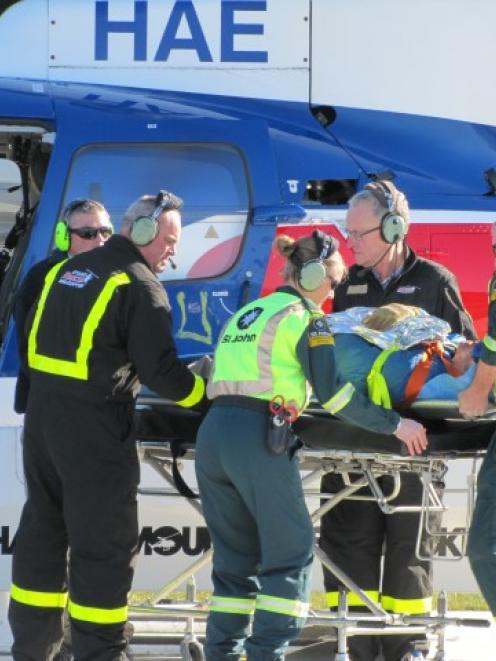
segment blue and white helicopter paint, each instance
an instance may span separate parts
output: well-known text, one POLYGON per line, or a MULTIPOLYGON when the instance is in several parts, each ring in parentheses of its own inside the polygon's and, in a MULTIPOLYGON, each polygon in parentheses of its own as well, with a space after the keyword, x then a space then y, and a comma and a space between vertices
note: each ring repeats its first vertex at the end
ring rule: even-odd
MULTIPOLYGON (((175 269, 163 275, 173 305, 178 347, 185 359, 212 352, 220 328, 231 313, 261 292, 277 224, 324 223, 341 237, 347 199, 373 176, 390 176, 408 195, 412 208, 411 243, 420 254, 438 260, 456 272, 480 334, 486 323, 486 283, 494 267, 489 248, 489 224, 496 219, 496 95, 493 81, 495 4, 488 0, 419 0, 415 2, 323 0, 1 0, 0 9, 0 159, 0 221, 17 225, 1 258, 8 263, 0 296, 0 495, 0 622, 5 620, 12 543, 24 495, 20 450, 22 419, 11 411, 18 360, 11 318, 12 298, 27 269, 51 252, 54 226, 66 201, 86 195, 103 201, 117 226, 124 210, 137 196, 167 188, 184 197, 183 236, 175 269), (1 192, 17 183, 21 188, 7 195, 1 192)), ((149 589, 208 546, 208 538, 200 520, 188 514, 179 498, 166 508, 158 497, 141 502, 142 542, 135 587, 149 589)), ((475 589, 466 567, 448 582, 449 589, 475 589)), ((10 636, 5 626, 0 629, 0 650, 10 636)))

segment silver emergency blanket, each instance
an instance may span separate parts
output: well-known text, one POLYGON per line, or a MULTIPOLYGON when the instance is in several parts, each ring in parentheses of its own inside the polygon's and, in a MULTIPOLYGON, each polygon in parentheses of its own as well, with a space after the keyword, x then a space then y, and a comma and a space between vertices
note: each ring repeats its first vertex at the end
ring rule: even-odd
POLYGON ((378 308, 368 307, 354 307, 342 312, 327 314, 327 319, 333 334, 342 333, 350 333, 357 334, 366 340, 382 349, 396 348, 406 349, 426 341, 445 341, 451 330, 450 326, 447 322, 429 314, 422 309, 417 316, 408 317, 398 322, 388 330, 380 331, 371 329, 362 324, 363 318, 378 308))

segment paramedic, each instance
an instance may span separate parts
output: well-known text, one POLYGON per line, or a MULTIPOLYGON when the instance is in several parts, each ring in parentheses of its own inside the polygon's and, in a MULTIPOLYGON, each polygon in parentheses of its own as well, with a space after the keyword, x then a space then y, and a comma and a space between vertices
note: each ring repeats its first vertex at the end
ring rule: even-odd
MULTIPOLYGON (((494 434, 478 475, 476 504, 469 533, 467 552, 471 566, 482 593, 494 615, 496 615, 496 558, 495 553, 496 525, 495 521, 496 503, 496 434, 494 434)), ((459 409, 462 414, 468 417, 483 415, 487 408, 489 396, 496 381, 496 272, 489 283, 488 331, 483 341, 483 346, 475 377, 471 386, 459 395, 459 409)), ((491 230, 493 250, 496 254, 496 224, 493 224, 491 230)))
POLYGON ((73 201, 66 206, 55 229, 54 243, 56 248, 50 256, 34 265, 27 274, 16 295, 14 311, 19 359, 19 372, 16 384, 14 403, 14 411, 20 414, 25 413, 26 409, 29 390, 29 372, 27 364, 27 345, 25 333, 25 326, 29 312, 42 290, 44 279, 50 268, 68 256, 73 256, 100 246, 112 235, 113 230, 109 215, 104 206, 95 200, 81 198, 73 201))
MULTIPOLYGON (((464 308, 455 276, 441 265, 416 256, 406 243, 409 219, 407 198, 389 180, 370 183, 350 199, 346 220, 348 242, 357 263, 350 268, 349 279, 336 289, 333 309, 338 312, 354 306, 376 307, 393 302, 415 305, 448 322, 452 331, 474 340, 475 334, 471 318, 464 308)), ((320 545, 334 562, 388 612, 416 615, 430 612, 432 605, 432 563, 418 560, 415 555, 418 517, 417 513, 397 513, 392 516, 383 514, 375 502, 347 501, 338 504, 322 518, 320 545), (384 544, 385 556, 381 578, 381 558, 384 544)), ((349 642, 351 658, 363 661, 372 661, 378 653, 377 647, 381 642, 385 661, 398 661, 411 653, 411 641, 419 636, 353 636, 349 642)), ((415 474, 402 474, 400 494, 392 505, 412 505, 421 503, 421 481, 415 474)), ((324 575, 328 604, 332 608, 337 607, 340 583, 324 568, 324 575)), ((342 478, 335 474, 328 474, 322 480, 322 492, 333 493, 342 488, 342 478)), ((356 595, 350 594, 347 599, 351 608, 363 609, 363 604, 356 595)), ((389 492, 389 476, 382 479, 385 494, 389 492)))
POLYGON ((23 449, 27 496, 16 538, 9 618, 14 637, 13 659, 51 659, 62 642, 62 613, 66 604, 70 618, 73 650, 75 660, 109 661, 126 660, 124 629, 127 617, 127 596, 131 583, 138 538, 136 497, 140 471, 133 434, 134 403, 141 383, 185 408, 197 405, 204 400, 205 384, 179 361, 172 333, 170 306, 157 274, 164 270, 180 239, 180 199, 164 190, 156 196, 144 196, 131 205, 124 215, 121 235, 111 237, 104 246, 55 265, 48 273, 37 305, 33 309, 27 345, 31 387, 25 420, 23 449))
POLYGON ((320 308, 344 275, 345 267, 335 241, 319 230, 296 241, 286 236, 276 237, 275 247, 286 260, 284 275, 285 285, 272 294, 246 305, 231 318, 221 333, 208 386, 208 395, 214 402, 199 430, 197 441, 196 468, 203 509, 214 549, 212 578, 214 590, 207 628, 205 652, 207 660, 239 659, 244 647, 249 661, 273 661, 282 659, 289 642, 298 635, 307 615, 312 560, 313 530, 303 496, 294 442, 287 420, 298 416, 307 404, 309 384, 326 410, 367 429, 395 435, 407 445, 410 454, 420 454, 427 444, 425 430, 419 423, 401 418, 396 412, 378 407, 356 392, 350 383, 337 381, 334 369, 334 341, 320 308), (252 615, 253 627, 248 635, 252 615))

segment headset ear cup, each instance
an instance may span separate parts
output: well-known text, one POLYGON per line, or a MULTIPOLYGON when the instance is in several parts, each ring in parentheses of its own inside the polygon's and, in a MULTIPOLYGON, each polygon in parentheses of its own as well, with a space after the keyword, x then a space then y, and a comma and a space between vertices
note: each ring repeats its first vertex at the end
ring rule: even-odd
POLYGON ((54 238, 54 243, 57 249, 63 252, 68 252, 70 248, 70 244, 71 242, 69 228, 66 222, 62 220, 58 221, 55 229, 54 238))
POLYGON ((158 234, 158 222, 150 216, 140 216, 133 223, 130 230, 130 238, 135 245, 144 246, 152 242, 158 234))
POLYGON ((323 283, 327 274, 326 268, 321 260, 310 260, 301 266, 298 281, 301 288, 307 291, 313 291, 318 289, 323 283))
POLYGON ((386 213, 381 220, 381 235, 384 241, 389 244, 393 244, 401 242, 405 239, 407 232, 407 224, 403 217, 396 213, 386 213))

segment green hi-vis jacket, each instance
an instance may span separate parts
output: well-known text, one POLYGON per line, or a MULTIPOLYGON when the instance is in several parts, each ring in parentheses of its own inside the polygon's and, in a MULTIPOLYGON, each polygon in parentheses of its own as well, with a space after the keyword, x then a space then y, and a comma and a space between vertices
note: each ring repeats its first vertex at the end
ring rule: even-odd
POLYGON ((103 247, 78 255, 55 266, 48 272, 42 292, 35 307, 28 339, 28 363, 33 383, 42 381, 43 386, 63 387, 64 392, 105 400, 136 397, 141 382, 160 395, 183 406, 194 406, 204 398, 205 386, 202 378, 192 373, 178 358, 172 331, 169 301, 161 284, 134 245, 123 236, 113 236, 103 247))
POLYGON ((370 430, 387 434, 395 431, 400 418, 396 412, 378 407, 356 391, 351 383, 338 381, 334 364, 334 340, 323 314, 310 308, 311 304, 304 301, 292 287, 282 287, 273 294, 250 303, 237 312, 229 321, 221 333, 215 355, 212 373, 207 388, 207 395, 212 399, 224 395, 236 395, 252 397, 270 401, 275 395, 283 395, 287 404, 302 412, 308 402, 310 386, 321 404, 326 410, 352 423, 370 430))
POLYGON ((481 352, 480 359, 487 364, 492 365, 496 365, 496 272, 489 283, 489 297, 488 320, 488 331, 486 336, 484 337, 481 352))

